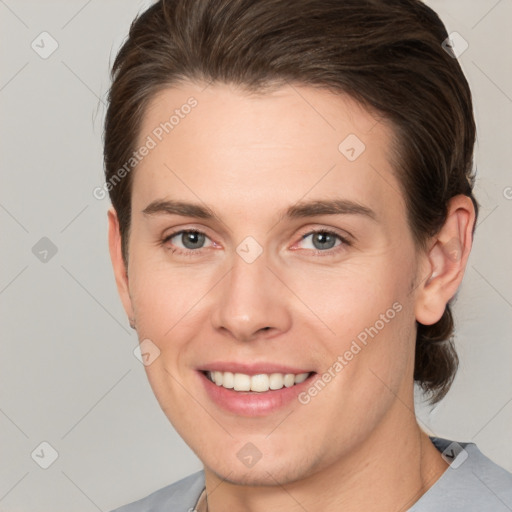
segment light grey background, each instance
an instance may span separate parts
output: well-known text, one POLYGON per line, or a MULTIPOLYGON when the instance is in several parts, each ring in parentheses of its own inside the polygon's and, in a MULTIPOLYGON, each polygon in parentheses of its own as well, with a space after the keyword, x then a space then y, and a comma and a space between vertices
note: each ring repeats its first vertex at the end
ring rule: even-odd
MULTIPOLYGON (((108 255, 106 213, 110 202, 93 198, 92 190, 103 184, 102 131, 109 66, 136 13, 149 5, 150 1, 124 0, 0 0, 0 56, 1 160, 0 219, 2 230, 2 264, 0 270, 0 305, 2 313, 2 338, 0 364, 0 511, 65 512, 105 511, 143 496, 202 467, 198 460, 173 430, 153 397, 141 364, 132 353, 137 343, 135 332, 130 329, 117 294, 108 255), (34 40, 39 52, 49 51, 52 41, 41 32, 46 31, 59 43, 56 51, 44 60, 31 46, 34 40), (47 470, 37 465, 51 462, 51 449, 39 444, 46 440, 59 455, 47 470), (57 254, 44 253, 46 236, 57 247, 57 254)), ((510 64, 512 0, 431 0, 427 2, 442 16, 450 31, 456 31, 470 44, 460 59, 473 91, 479 133, 476 154, 478 170, 477 196, 482 206, 473 253, 455 308, 458 329, 457 344, 462 363, 451 393, 433 411, 419 404, 419 417, 432 434, 461 441, 475 441, 483 452, 512 472, 512 291, 512 184, 511 165, 512 72, 510 64)))

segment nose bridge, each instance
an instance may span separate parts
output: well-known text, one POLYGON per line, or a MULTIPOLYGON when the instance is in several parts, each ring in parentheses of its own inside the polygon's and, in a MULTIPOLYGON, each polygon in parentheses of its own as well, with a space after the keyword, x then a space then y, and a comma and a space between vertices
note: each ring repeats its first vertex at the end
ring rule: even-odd
POLYGON ((278 281, 271 270, 267 267, 270 263, 268 255, 260 244, 252 237, 246 237, 237 247, 233 259, 231 270, 226 278, 222 281, 221 294, 214 316, 214 323, 216 328, 223 328, 231 332, 234 337, 241 340, 250 340, 259 330, 287 330, 290 320, 285 297, 278 281))

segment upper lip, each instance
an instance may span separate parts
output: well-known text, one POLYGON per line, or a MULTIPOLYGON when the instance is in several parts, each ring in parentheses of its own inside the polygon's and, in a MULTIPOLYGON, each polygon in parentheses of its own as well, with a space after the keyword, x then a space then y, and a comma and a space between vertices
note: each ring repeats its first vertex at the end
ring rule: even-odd
POLYGON ((199 369, 201 371, 214 371, 240 373, 250 375, 279 373, 284 374, 293 374, 310 373, 312 369, 307 369, 268 362, 254 363, 224 362, 219 361, 202 365, 199 369))

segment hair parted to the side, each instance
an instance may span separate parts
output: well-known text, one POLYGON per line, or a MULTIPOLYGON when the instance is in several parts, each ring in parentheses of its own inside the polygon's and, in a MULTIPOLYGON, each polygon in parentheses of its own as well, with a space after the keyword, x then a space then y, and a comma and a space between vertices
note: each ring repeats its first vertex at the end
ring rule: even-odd
MULTIPOLYGON (((232 83, 249 92, 265 92, 269 87, 289 83, 306 85, 348 94, 391 123, 395 135, 394 164, 408 210, 408 221, 416 242, 420 248, 445 224, 448 200, 458 194, 469 195, 478 213, 478 206, 473 194, 474 177, 472 167, 475 127, 470 89, 459 64, 441 45, 448 35, 439 17, 419 0, 209 0, 160 0, 134 20, 126 40, 115 59, 104 133, 104 157, 107 182, 129 161, 137 141, 146 107, 157 92, 181 81, 232 83)), ((414 378, 434 403, 443 398, 450 386, 457 370, 458 360, 452 340, 453 319, 449 303, 442 318, 434 325, 418 325, 417 333, 414 378)), ((124 259, 128 263, 128 244, 130 228, 133 170, 108 192, 119 219, 124 259)))

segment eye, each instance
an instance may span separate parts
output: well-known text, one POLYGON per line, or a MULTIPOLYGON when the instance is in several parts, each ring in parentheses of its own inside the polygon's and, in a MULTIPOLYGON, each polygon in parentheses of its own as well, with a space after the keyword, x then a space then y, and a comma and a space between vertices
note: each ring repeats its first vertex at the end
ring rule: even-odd
MULTIPOLYGON (((196 254, 200 254, 202 249, 215 245, 204 232, 196 230, 181 230, 170 234, 161 241, 162 245, 169 245, 170 252, 190 256, 196 254), (204 244, 209 241, 209 245, 204 244)), ((315 230, 303 235, 299 243, 304 242, 303 248, 314 251, 316 253, 326 253, 331 254, 352 244, 347 239, 336 232, 324 229, 315 230)))
POLYGON ((162 244, 170 244, 173 253, 190 254, 192 252, 199 252, 199 250, 205 248, 205 241, 210 240, 203 232, 196 230, 182 230, 168 235, 162 242, 162 244))
POLYGON ((350 242, 336 232, 323 229, 319 229, 308 233, 302 236, 303 248, 313 250, 317 252, 336 252, 341 249, 335 249, 341 246, 345 247, 350 245, 350 242))

